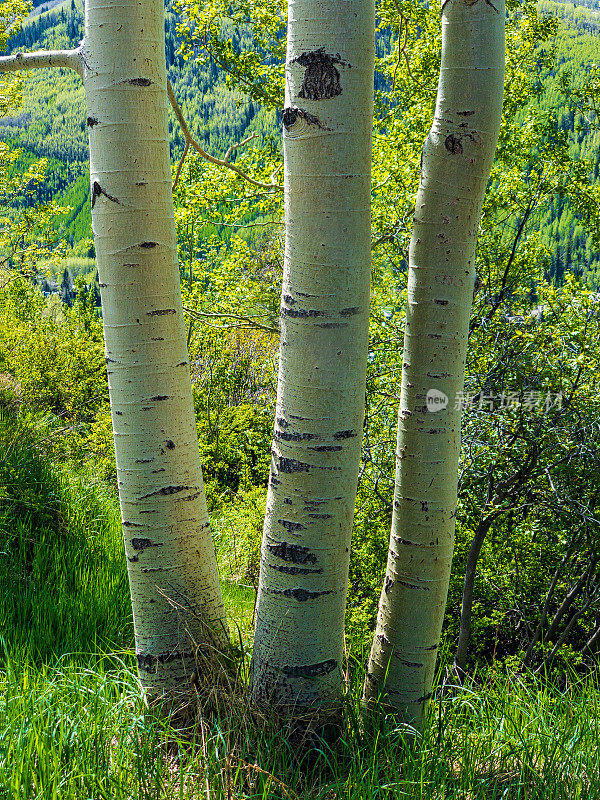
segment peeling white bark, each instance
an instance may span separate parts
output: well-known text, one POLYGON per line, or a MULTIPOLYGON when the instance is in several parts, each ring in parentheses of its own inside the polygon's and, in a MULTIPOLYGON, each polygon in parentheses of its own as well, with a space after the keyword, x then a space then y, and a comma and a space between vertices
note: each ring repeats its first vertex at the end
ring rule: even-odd
POLYGON ((0 72, 51 66, 75 68, 83 77, 87 97, 93 229, 102 298, 106 353, 123 528, 133 608, 136 649, 141 682, 151 693, 188 689, 196 661, 196 647, 223 648, 229 642, 205 500, 194 415, 180 290, 170 171, 164 31, 164 6, 159 0, 85 0, 85 41, 77 50, 20 54, 0 58, 0 72))
POLYGON ((283 123, 286 241, 281 310, 281 343, 277 406, 262 554, 252 675, 252 696, 258 704, 305 705, 328 700, 340 693, 343 650, 343 631, 350 543, 362 434, 368 330, 370 263, 370 170, 373 93, 374 11, 371 0, 290 0, 286 73, 286 96, 283 123))
POLYGON ((434 123, 423 148, 421 183, 417 197, 409 260, 408 296, 398 433, 396 483, 388 563, 364 691, 366 702, 381 696, 405 722, 420 727, 432 685, 448 587, 454 539, 461 412, 456 401, 463 389, 468 329, 473 294, 475 248, 483 198, 499 134, 504 80, 504 2, 485 0, 446 0, 442 7, 442 62, 434 123), (426 397, 432 389, 445 394, 449 401, 445 409, 431 412, 426 397))

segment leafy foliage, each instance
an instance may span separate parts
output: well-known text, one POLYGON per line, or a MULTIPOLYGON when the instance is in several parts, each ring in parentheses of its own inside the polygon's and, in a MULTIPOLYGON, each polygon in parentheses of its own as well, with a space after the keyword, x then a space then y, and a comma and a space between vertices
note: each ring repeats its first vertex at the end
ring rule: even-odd
MULTIPOLYGON (((466 392, 471 402, 465 412, 455 567, 445 633, 448 653, 456 647, 466 565, 475 558, 469 664, 491 668, 497 659, 521 659, 537 669, 583 665, 597 649, 598 557, 597 527, 598 405, 594 385, 599 366, 591 344, 598 335, 598 302, 593 287, 597 258, 597 135, 593 94, 597 41, 524 3, 509 2, 504 122, 480 231, 466 392), (561 394, 563 407, 545 401, 561 394)), ((173 171, 181 276, 201 451, 209 499, 225 561, 238 546, 245 552, 233 571, 237 579, 252 583, 260 534, 260 509, 269 468, 282 259, 280 191, 259 189, 195 155, 173 171)), ((365 640, 373 622, 384 565, 390 520, 406 288, 407 251, 419 174, 420 148, 433 112, 440 55, 439 11, 414 0, 380 1, 378 9, 372 220, 373 281, 364 449, 352 556, 348 624, 352 640, 365 640)), ((235 163, 262 183, 276 181, 281 159, 275 109, 281 106, 284 12, 280 2, 223 4, 217 0, 203 7, 183 3, 166 18, 168 73, 193 133, 205 147, 221 154, 252 131, 255 139, 231 150, 235 163)), ((93 282, 93 263, 73 260, 55 272, 66 309, 53 297, 45 299, 22 279, 6 286, 0 311, 4 404, 60 415, 71 425, 69 451, 88 454, 106 480, 115 481, 106 385, 93 282), (77 271, 86 271, 86 281, 73 281, 77 271)), ((32 83, 24 113, 37 121, 25 131, 17 114, 8 127, 28 149, 7 157, 4 182, 21 180, 31 194, 15 202, 10 224, 23 223, 22 270, 41 262, 35 219, 45 231, 54 213, 27 218, 45 190, 61 191, 71 210, 62 220, 81 257, 88 252, 88 181, 81 150, 67 154, 43 114, 64 115, 73 148, 84 147, 83 115, 66 77, 51 80, 52 111, 39 110, 48 85, 32 83), (59 175, 66 157, 73 158, 68 188, 40 175, 59 175), (58 160, 36 163, 41 147, 58 160)), ((80 13, 73 5, 27 23, 21 44, 71 46, 80 34, 80 13)), ((173 155, 181 154, 184 139, 173 126, 173 155)))

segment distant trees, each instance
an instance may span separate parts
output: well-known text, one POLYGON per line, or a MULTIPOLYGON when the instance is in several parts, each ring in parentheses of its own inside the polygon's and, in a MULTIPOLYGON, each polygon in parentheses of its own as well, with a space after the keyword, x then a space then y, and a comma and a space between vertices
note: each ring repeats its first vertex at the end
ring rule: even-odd
POLYGON ((121 509, 133 609, 137 659, 143 685, 154 693, 189 689, 200 646, 226 647, 228 636, 210 532, 199 457, 182 310, 172 201, 168 135, 163 5, 156 2, 100 2, 86 7, 86 37, 77 50, 17 54, 0 58, 0 72, 55 66, 74 69, 83 79, 86 92, 90 151, 91 200, 95 245, 103 303, 103 317, 121 509))
POLYGON ((59 290, 59 295, 63 303, 68 306, 71 306, 73 295, 73 283, 68 269, 64 268, 59 290))

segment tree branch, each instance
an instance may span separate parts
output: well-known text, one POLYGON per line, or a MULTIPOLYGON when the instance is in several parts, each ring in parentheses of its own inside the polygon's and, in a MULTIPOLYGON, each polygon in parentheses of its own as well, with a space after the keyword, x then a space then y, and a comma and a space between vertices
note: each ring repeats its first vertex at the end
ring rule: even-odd
MULTIPOLYGON (((187 145, 191 145, 203 158, 216 165, 225 167, 231 170, 248 182, 256 187, 269 190, 282 191, 283 187, 273 182, 268 184, 257 181, 250 177, 235 165, 229 161, 232 151, 242 146, 252 139, 254 135, 248 137, 238 144, 234 144, 228 149, 224 158, 220 159, 216 158, 208 153, 196 142, 191 133, 178 103, 175 97, 170 81, 167 81, 167 88, 169 100, 183 132, 187 145)), ((272 181, 279 170, 276 170, 271 177, 272 181)), ((180 165, 181 168, 185 153, 180 165)))
POLYGON ((195 311, 184 306, 184 312, 193 318, 201 319, 230 319, 241 322, 245 322, 250 327, 254 327, 261 330, 279 335, 281 331, 277 328, 266 325, 257 321, 255 317, 248 316, 229 313, 212 313, 195 311))
POLYGON ((83 61, 80 48, 72 50, 44 51, 42 50, 30 53, 18 53, 6 56, 0 56, 0 72, 12 72, 29 69, 48 68, 66 68, 75 70, 83 80, 83 61))
POLYGON ((188 152, 189 146, 189 141, 186 140, 184 151, 178 165, 175 178, 172 187, 173 193, 175 189, 179 180, 180 175, 188 152))

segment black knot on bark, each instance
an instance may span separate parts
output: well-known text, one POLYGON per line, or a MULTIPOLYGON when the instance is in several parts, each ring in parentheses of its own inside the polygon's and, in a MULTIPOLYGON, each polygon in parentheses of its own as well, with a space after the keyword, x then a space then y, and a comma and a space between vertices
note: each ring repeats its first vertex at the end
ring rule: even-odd
POLYGON ((317 50, 304 52, 290 63, 297 63, 306 68, 298 98, 317 100, 329 99, 341 94, 340 74, 335 65, 344 63, 339 54, 333 55, 325 53, 324 47, 317 50))
MULTIPOLYGON (((286 130, 290 130, 296 123, 300 119, 304 120, 308 125, 314 125, 323 130, 329 130, 320 120, 316 115, 294 106, 283 108, 282 113, 282 123, 286 130)), ((290 297, 291 304, 297 302, 287 294, 286 297, 290 297)))
POLYGON ((290 107, 288 108, 284 108, 282 112, 282 121, 284 128, 289 129, 296 122, 298 115, 298 109, 294 107, 290 107))
POLYGON ((295 564, 305 564, 309 563, 314 564, 317 562, 317 557, 309 548, 293 544, 284 541, 282 542, 276 542, 267 544, 267 549, 274 555, 287 562, 291 562, 295 564))
POLYGON ((284 665, 281 670, 284 674, 296 677, 303 677, 310 678, 323 676, 332 673, 337 667, 337 661, 330 659, 325 661, 312 664, 292 666, 284 665))
POLYGON ((461 138, 453 134, 451 134, 446 137, 445 142, 445 147, 447 151, 453 154, 463 154, 463 148, 461 138))

